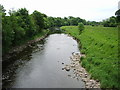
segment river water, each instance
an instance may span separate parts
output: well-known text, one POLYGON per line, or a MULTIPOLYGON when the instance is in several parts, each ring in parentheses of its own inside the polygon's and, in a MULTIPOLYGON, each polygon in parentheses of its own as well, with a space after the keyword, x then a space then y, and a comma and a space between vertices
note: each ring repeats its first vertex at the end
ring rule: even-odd
MULTIPOLYGON (((38 47, 30 50, 30 48, 28 49, 32 52, 23 55, 22 56, 19 60, 16 60, 12 66, 9 67, 16 67, 16 69, 12 69, 10 70, 15 71, 8 75, 10 77, 9 80, 4 81, 6 86, 6 87, 19 88, 84 88, 85 86, 81 79, 78 80, 74 78, 68 76, 73 74, 72 70, 68 71, 68 72, 61 69, 65 66, 65 64, 70 64, 70 57, 72 54, 72 52, 79 52, 78 45, 76 41, 71 37, 65 34, 51 34, 53 35, 49 35, 44 41, 44 43, 41 43, 41 42, 34 45, 34 47, 38 47), (26 56, 28 57, 26 58, 22 58, 26 56), (29 60, 28 58, 29 56, 29 60), (21 63, 22 61, 22 65, 21 63), (24 65, 23 63, 24 61, 24 65), (17 66, 16 64, 17 62, 17 66)), ((5 87, 4 85, 3 87, 5 87)))

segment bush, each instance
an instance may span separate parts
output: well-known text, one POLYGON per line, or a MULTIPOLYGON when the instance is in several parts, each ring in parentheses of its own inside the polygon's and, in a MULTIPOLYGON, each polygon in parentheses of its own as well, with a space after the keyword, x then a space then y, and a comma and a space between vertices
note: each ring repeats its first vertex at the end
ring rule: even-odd
POLYGON ((83 61, 84 57, 82 55, 80 58, 80 61, 83 61))
POLYGON ((84 24, 82 23, 78 23, 79 34, 81 34, 81 33, 84 29, 84 24))

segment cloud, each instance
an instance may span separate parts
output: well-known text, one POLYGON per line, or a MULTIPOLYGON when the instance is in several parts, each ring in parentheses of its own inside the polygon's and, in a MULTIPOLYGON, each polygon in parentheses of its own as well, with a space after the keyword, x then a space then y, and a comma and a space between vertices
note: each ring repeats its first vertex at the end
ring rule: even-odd
POLYGON ((0 4, 4 4, 3 5, 7 11, 12 8, 18 9, 20 8, 24 8, 24 7, 28 9, 31 14, 34 10, 37 10, 48 15, 48 16, 59 17, 72 16, 79 17, 83 18, 87 20, 94 20, 99 21, 103 19, 107 18, 114 15, 115 11, 117 11, 118 7, 118 1, 120 0, 2 0, 2 3, 0 4))

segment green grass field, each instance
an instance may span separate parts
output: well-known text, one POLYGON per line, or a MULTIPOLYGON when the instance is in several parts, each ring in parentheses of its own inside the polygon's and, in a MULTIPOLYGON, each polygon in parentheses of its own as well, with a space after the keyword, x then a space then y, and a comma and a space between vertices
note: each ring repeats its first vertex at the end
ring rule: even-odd
POLYGON ((101 88, 120 88, 118 84, 118 78, 120 78, 120 76, 118 76, 118 31, 116 27, 110 27, 94 26, 95 27, 89 26, 85 26, 85 30, 83 31, 81 35, 79 35, 79 31, 77 26, 64 26, 60 28, 64 30, 65 30, 67 34, 69 34, 74 37, 77 38, 80 42, 79 41, 79 46, 83 45, 82 46, 82 48, 80 48, 81 53, 84 53, 86 56, 86 58, 82 58, 82 66, 86 68, 87 71, 91 74, 92 78, 97 79, 99 80, 101 84, 101 88))

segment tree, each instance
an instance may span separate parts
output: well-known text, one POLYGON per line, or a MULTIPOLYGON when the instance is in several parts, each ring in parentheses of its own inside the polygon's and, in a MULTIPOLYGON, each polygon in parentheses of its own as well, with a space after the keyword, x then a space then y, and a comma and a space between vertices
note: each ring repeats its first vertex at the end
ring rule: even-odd
POLYGON ((117 23, 120 23, 120 8, 119 10, 115 12, 115 14, 117 17, 117 23))
POLYGON ((3 18, 6 14, 5 11, 6 11, 3 6, 3 5, 0 4, 0 18, 2 16, 3 18))
POLYGON ((66 17, 64 17, 63 22, 64 24, 62 25, 68 26, 69 25, 68 18, 66 17))
POLYGON ((45 15, 35 10, 32 14, 34 20, 36 25, 36 27, 39 33, 40 31, 41 33, 42 29, 44 29, 45 25, 44 16, 45 15))
POLYGON ((12 44, 12 42, 14 39, 14 32, 12 28, 12 24, 10 19, 11 18, 7 16, 3 18, 5 19, 2 20, 2 39, 3 53, 4 53, 9 50, 12 44))
POLYGON ((79 34, 81 34, 84 29, 84 25, 81 21, 81 23, 78 23, 79 34))
POLYGON ((2 27, 2 49, 3 54, 7 52, 5 51, 8 51, 12 44, 12 40, 14 39, 14 29, 13 31, 12 27, 13 29, 11 21, 9 16, 6 16, 5 10, 6 11, 2 5, 0 5, 0 12, 1 10, 0 14, 0 18, 2 18, 2 23, 1 21, 0 21, 2 24, 2 26, 1 25, 0 28, 2 27), (2 14, 2 17, 1 16, 2 14))
POLYGON ((41 31, 45 26, 45 22, 44 22, 45 20, 48 21, 46 15, 41 13, 37 11, 34 11, 32 15, 29 15, 28 10, 26 8, 22 8, 16 11, 12 9, 13 10, 9 10, 9 16, 6 16, 4 7, 1 4, 0 7, 0 17, 2 18, 2 22, 0 21, 2 24, 1 26, 0 24, 0 29, 2 26, 2 42, 3 48, 2 46, 3 54, 4 54, 10 50, 10 48, 20 44, 26 40, 26 41, 33 37, 34 36, 40 33, 41 33, 41 31))
POLYGON ((34 33, 33 27, 35 27, 30 23, 32 22, 29 13, 28 15, 28 10, 26 8, 22 8, 16 11, 14 10, 10 10, 9 12, 12 25, 13 28, 12 29, 14 30, 15 34, 13 42, 13 46, 20 44, 23 40, 24 39, 26 39, 32 37, 34 33))
POLYGON ((48 20, 47 24, 49 28, 52 27, 56 26, 55 25, 55 18, 51 17, 46 18, 48 19, 48 20))
POLYGON ((116 21, 116 17, 113 16, 105 20, 103 20, 103 26, 106 27, 116 27, 117 26, 116 21))

